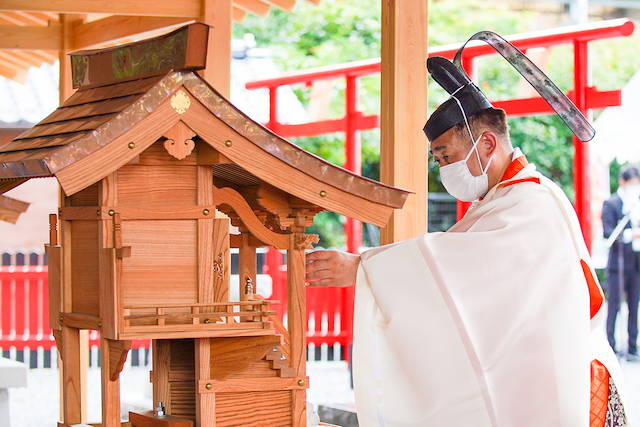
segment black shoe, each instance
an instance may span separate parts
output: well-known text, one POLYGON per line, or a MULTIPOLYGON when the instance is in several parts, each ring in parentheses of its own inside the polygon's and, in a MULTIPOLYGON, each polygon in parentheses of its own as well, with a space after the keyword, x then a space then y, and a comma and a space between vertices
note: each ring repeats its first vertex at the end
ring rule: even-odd
POLYGON ((640 356, 635 352, 633 353, 628 353, 626 356, 626 360, 629 362, 640 362, 640 356))

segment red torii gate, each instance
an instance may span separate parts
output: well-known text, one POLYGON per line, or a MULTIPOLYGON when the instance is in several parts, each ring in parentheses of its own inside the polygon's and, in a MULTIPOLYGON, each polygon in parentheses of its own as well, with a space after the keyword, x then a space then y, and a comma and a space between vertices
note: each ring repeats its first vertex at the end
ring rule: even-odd
MULTIPOLYGON (((365 115, 358 110, 357 99, 358 77, 380 72, 380 58, 365 60, 283 74, 279 77, 246 83, 248 89, 268 88, 269 92, 270 114, 266 127, 285 137, 315 136, 328 133, 345 132, 345 168, 361 174, 361 147, 358 131, 379 127, 379 115, 365 115), (297 84, 311 85, 316 80, 330 80, 339 78, 346 79, 345 102, 345 117, 338 119, 323 120, 301 124, 284 124, 279 121, 277 106, 277 89, 281 86, 297 84)), ((621 90, 601 91, 590 85, 588 45, 591 41, 631 35, 635 26, 631 20, 623 18, 538 32, 525 33, 511 36, 506 38, 521 50, 565 44, 573 44, 574 72, 574 89, 567 94, 585 115, 589 116, 592 109, 621 105, 621 90)), ((575 207, 587 246, 591 246, 590 191, 588 166, 589 158, 589 146, 574 138, 574 171, 575 207)), ((511 116, 517 116, 552 113, 551 109, 541 97, 535 97, 492 102, 496 107, 503 108, 511 116)), ((485 44, 475 43, 467 46, 464 51, 463 66, 469 75, 473 76, 475 57, 497 54, 491 47, 485 44)), ((357 252, 361 244, 361 224, 348 218, 345 228, 348 252, 357 252)), ((452 59, 460 45, 457 44, 429 49, 429 56, 442 56, 452 59)), ((468 207, 469 203, 458 203, 458 217, 462 216, 468 207)))

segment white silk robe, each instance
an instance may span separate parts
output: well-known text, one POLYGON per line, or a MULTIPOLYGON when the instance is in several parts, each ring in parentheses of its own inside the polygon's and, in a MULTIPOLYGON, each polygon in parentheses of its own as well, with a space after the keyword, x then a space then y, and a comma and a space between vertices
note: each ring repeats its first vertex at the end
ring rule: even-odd
POLYGON ((590 295, 581 263, 594 275, 575 212, 564 194, 554 183, 537 173, 533 165, 528 165, 514 176, 491 189, 482 201, 475 202, 465 217, 445 233, 430 233, 417 238, 369 250, 363 254, 357 276, 353 364, 355 395, 360 426, 409 427, 419 426, 450 427, 580 427, 589 425, 590 403, 590 363, 595 359, 607 368, 619 391, 623 395, 618 363, 606 340, 602 327, 603 306, 591 308, 594 297, 602 299, 600 287, 594 282, 596 295, 590 295), (529 178, 540 182, 520 181, 529 178))

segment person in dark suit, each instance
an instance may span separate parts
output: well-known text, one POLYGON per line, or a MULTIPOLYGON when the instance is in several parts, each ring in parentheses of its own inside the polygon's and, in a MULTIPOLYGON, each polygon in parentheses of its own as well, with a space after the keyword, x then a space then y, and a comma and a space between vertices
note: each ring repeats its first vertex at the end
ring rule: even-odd
POLYGON ((640 294, 640 257, 639 252, 634 251, 634 246, 639 246, 635 249, 640 250, 640 230, 636 211, 640 211, 640 168, 633 165, 622 167, 619 176, 619 188, 609 199, 604 202, 602 213, 602 220, 604 237, 608 238, 625 215, 630 214, 631 219, 626 225, 624 230, 612 245, 609 252, 606 274, 606 286, 608 305, 606 327, 608 340, 611 346, 618 355, 623 355, 622 351, 616 350, 615 333, 615 325, 623 294, 626 296, 628 308, 628 337, 627 360, 632 361, 640 361, 637 348, 638 322, 638 305, 640 294), (635 238, 637 243, 632 243, 635 238))

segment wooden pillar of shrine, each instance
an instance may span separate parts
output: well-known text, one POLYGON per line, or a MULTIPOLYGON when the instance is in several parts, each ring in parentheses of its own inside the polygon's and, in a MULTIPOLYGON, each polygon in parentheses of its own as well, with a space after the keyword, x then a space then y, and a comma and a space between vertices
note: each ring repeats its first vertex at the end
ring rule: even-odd
POLYGON ((252 293, 256 293, 257 277, 257 270, 256 247, 251 245, 251 234, 245 229, 241 229, 241 236, 239 249, 239 284, 240 300, 244 301, 249 299, 250 295, 246 290, 250 285, 252 289, 252 293))
POLYGON ((120 384, 119 377, 132 342, 128 340, 113 340, 101 337, 101 369, 102 427, 121 427, 120 392, 120 384))
POLYGON ((80 352, 81 350, 82 341, 80 337, 80 330, 69 326, 61 326, 61 333, 62 345, 58 344, 60 351, 60 355, 63 362, 63 368, 61 374, 61 386, 62 418, 63 422, 69 425, 76 424, 83 422, 86 415, 86 375, 83 380, 80 352))
POLYGON ((381 140, 381 182, 413 191, 402 210, 395 210, 388 224, 381 232, 381 245, 418 236, 427 231, 427 203, 428 143, 422 129, 427 118, 427 0, 382 0, 381 108, 380 126, 381 140))
MULTIPOLYGON (((88 331, 66 327, 62 327, 62 353, 59 361, 60 371, 60 386, 61 390, 60 411, 62 420, 68 424, 87 422, 87 375, 89 355, 89 348, 88 331)), ((70 60, 68 53, 72 51, 74 28, 84 20, 84 15, 66 14, 60 14, 60 47, 58 52, 59 66, 59 103, 62 104, 73 92, 70 60)), ((60 226, 61 240, 62 238, 63 263, 70 264, 70 221, 61 221, 60 226)), ((71 311, 70 290, 70 268, 65 268, 66 274, 61 279, 63 283, 63 307, 65 311, 71 311), (68 290, 66 297, 64 290, 68 290)), ((59 194, 59 207, 64 206, 64 194, 61 188, 59 194)))
POLYGON ((196 427, 215 427, 216 423, 215 406, 215 393, 210 391, 212 386, 211 359, 211 350, 212 340, 208 338, 194 338, 195 346, 195 365, 196 399, 196 427))
MULTIPOLYGON (((306 331, 307 327, 306 306, 305 271, 305 261, 306 237, 304 233, 305 225, 305 216, 297 215, 294 223, 291 227, 292 232, 289 237, 289 246, 287 252, 288 305, 288 329, 290 344, 290 362, 295 376, 299 378, 306 378, 306 331)), ((292 420, 295 427, 306 426, 306 389, 293 390, 292 420)), ((307 386, 309 384, 298 384, 307 386)))

